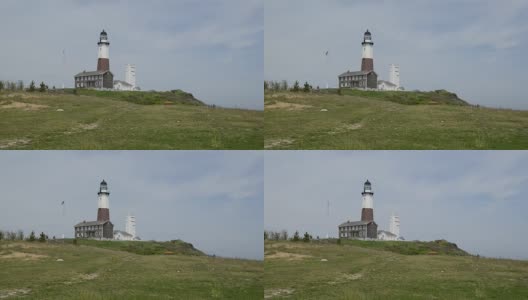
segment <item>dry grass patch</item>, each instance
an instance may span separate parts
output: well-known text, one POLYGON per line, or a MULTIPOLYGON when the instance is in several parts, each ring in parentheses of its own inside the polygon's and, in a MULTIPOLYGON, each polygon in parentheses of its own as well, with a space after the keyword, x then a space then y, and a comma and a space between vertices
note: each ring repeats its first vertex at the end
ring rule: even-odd
POLYGON ((281 289, 265 289, 264 294, 264 298, 267 299, 273 298, 276 297, 287 297, 291 295, 295 292, 295 289, 279 288, 281 289))
POLYGON ((0 108, 5 109, 21 109, 25 111, 34 111, 50 107, 46 105, 45 105, 30 103, 21 102, 13 101, 4 101, 0 102, 0 108))
POLYGON ((301 110, 314 107, 311 105, 307 105, 295 103, 291 103, 278 101, 274 103, 269 105, 266 105, 266 109, 282 109, 286 110, 291 111, 301 110))
POLYGON ((0 140, 0 149, 6 149, 12 147, 26 145, 30 143, 32 141, 29 139, 13 139, 11 140, 0 140))
POLYGON ((309 258, 311 258, 314 256, 285 252, 278 252, 265 256, 265 259, 284 259, 290 261, 297 260, 301 260, 309 258))
POLYGON ((0 259, 11 259, 30 260, 37 260, 49 257, 46 255, 35 254, 22 252, 8 252, 4 254, 0 254, 0 259))
POLYGON ((31 289, 27 289, 24 288, 20 289, 2 290, 0 290, 0 299, 2 299, 12 297, 17 297, 26 295, 30 293, 31 291, 31 289))
POLYGON ((294 141, 293 139, 276 139, 272 140, 266 140, 265 143, 264 148, 266 149, 275 148, 275 147, 291 145, 294 141))

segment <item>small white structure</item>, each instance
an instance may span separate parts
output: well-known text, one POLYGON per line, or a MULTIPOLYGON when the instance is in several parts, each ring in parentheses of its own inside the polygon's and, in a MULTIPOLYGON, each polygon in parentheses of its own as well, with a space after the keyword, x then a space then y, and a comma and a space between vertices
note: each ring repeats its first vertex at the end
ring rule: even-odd
POLYGON ((117 230, 115 231, 114 232, 114 239, 117 240, 123 241, 123 240, 127 241, 131 241, 134 240, 134 237, 131 235, 129 233, 117 230))
POLYGON ((125 231, 129 234, 134 238, 136 237, 136 217, 132 215, 129 214, 126 218, 125 231))
POLYGON ((398 87, 394 84, 390 82, 382 80, 379 80, 378 83, 378 89, 384 91, 397 91, 398 89, 398 87))
POLYGON ((389 66, 389 82, 396 86, 397 89, 401 88, 400 87, 400 67, 399 65, 391 64, 389 66))
POLYGON ((114 88, 115 90, 124 91, 133 91, 134 89, 134 87, 128 83, 123 81, 117 80, 115 80, 114 83, 114 88))
POLYGON ((400 220, 399 216, 392 213, 390 217, 389 226, 389 231, 393 234, 398 238, 399 238, 400 234, 400 220))
POLYGON ((398 240, 398 237, 395 235, 393 233, 381 230, 379 231, 378 232, 378 239, 381 240, 398 240))
POLYGON ((125 82, 132 86, 134 90, 136 87, 136 66, 132 64, 127 64, 125 70, 125 82))

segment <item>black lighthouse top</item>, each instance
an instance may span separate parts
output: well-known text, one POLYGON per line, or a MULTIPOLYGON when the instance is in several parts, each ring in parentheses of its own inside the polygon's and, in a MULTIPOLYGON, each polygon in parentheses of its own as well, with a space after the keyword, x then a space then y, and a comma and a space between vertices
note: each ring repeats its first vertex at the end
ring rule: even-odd
POLYGON ((371 184, 368 179, 367 180, 364 184, 364 189, 363 193, 372 193, 373 195, 371 184))
POLYGON ((99 193, 108 193, 109 195, 107 184, 105 180, 103 178, 103 180, 100 184, 100 189, 99 193))
POLYGON ((100 34, 100 40, 98 44, 105 44, 109 45, 110 43, 108 41, 108 36, 104 29, 103 30, 100 34))
POLYGON ((368 29, 367 30, 364 34, 364 40, 362 44, 368 44, 373 45, 374 43, 372 42, 372 38, 371 34, 368 29))

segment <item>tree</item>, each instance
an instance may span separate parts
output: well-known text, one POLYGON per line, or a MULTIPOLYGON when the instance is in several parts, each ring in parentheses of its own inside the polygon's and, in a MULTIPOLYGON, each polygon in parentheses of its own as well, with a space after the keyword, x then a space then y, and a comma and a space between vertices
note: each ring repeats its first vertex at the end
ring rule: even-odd
POLYGON ((39 92, 45 92, 47 88, 47 87, 44 82, 41 82, 39 92))
POLYGON ((311 237, 306 231, 303 238, 303 242, 309 242, 311 239, 311 237))
POLYGON ((264 231, 264 240, 268 240, 268 232, 266 231, 264 231))
POLYGON ((310 91, 310 84, 309 86, 308 82, 305 82, 304 86, 303 91, 304 92, 306 93, 310 91))
POLYGON ((39 242, 45 242, 46 240, 46 236, 42 231, 39 238, 39 242))
POLYGON ((299 82, 297 81, 295 81, 294 85, 292 90, 294 91, 292 92, 298 92, 300 91, 299 82))
POLYGON ((35 234, 33 230, 30 234, 29 239, 30 243, 31 242, 35 241, 35 234))
POLYGON ((280 239, 283 240, 287 241, 288 239, 288 232, 286 230, 282 230, 280 234, 280 239))
POLYGON ((4 232, 0 230, 0 241, 4 239, 4 232))
POLYGON ((23 91, 24 89, 24 84, 22 80, 19 80, 17 83, 17 90, 23 91))
POLYGON ((298 241, 300 240, 299 236, 299 232, 297 230, 294 234, 294 235, 292 240, 294 241, 298 241))
POLYGON ((269 83, 266 81, 264 81, 264 90, 268 90, 269 88, 269 83))
POLYGON ((15 239, 20 240, 24 240, 24 234, 22 230, 18 230, 17 234, 17 238, 15 239))
POLYGON ((35 90, 35 82, 33 81, 31 81, 29 88, 29 92, 34 92, 35 90))
POLYGON ((1 92, 4 88, 4 82, 2 81, 0 81, 0 90, 1 92))
POLYGON ((288 82, 286 80, 282 80, 280 84, 280 88, 281 90, 288 91, 288 82))

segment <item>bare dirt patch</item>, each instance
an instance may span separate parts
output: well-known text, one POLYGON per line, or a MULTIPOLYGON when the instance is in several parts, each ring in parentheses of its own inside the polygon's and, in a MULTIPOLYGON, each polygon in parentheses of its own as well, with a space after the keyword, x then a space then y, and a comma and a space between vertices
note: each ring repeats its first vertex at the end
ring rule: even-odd
POLYGON ((2 290, 0 290, 0 299, 2 299, 12 297, 23 296, 29 294, 31 291, 31 289, 27 289, 23 288, 21 289, 2 290))
POLYGON ((357 130, 361 128, 363 124, 359 123, 354 123, 356 124, 344 124, 335 128, 335 129, 327 133, 331 135, 343 133, 349 131, 357 130))
POLYGON ((273 104, 268 105, 264 108, 269 109, 282 109, 290 111, 295 111, 311 108, 314 106, 295 103, 283 102, 278 101, 273 104))
POLYGON ((11 259, 30 260, 37 260, 42 259, 48 257, 47 255, 34 254, 30 253, 20 252, 9 252, 5 254, 0 254, 0 259, 11 259))
POLYGON ((275 139, 273 140, 267 140, 266 139, 264 148, 266 149, 275 148, 275 147, 291 145, 294 141, 293 139, 275 139))
POLYGON ((269 255, 268 255, 264 258, 269 259, 285 259, 291 261, 296 260, 300 260, 308 258, 312 258, 314 256, 300 254, 285 252, 276 252, 276 253, 269 255))
POLYGON ((328 282, 328 284, 332 285, 344 283, 351 281, 357 280, 363 277, 363 274, 359 273, 351 274, 343 273, 336 277, 335 280, 328 282))
POLYGON ((273 298, 276 297, 287 297, 291 295, 295 292, 295 289, 290 289, 285 288, 281 289, 265 289, 264 294, 264 298, 267 299, 273 298))
POLYGON ((97 123, 91 123, 89 124, 80 124, 68 131, 64 132, 64 134, 68 135, 78 133, 89 130, 93 130, 97 128, 98 128, 99 124, 97 123))
POLYGON ((50 107, 46 105, 45 105, 30 103, 21 102, 13 101, 4 101, 0 102, 0 108, 5 109, 21 109, 25 111, 34 111, 50 107))
POLYGON ((69 285, 84 282, 82 281, 87 281, 96 279, 99 275, 98 273, 91 273, 87 274, 80 274, 76 276, 75 276, 69 281, 64 282, 64 284, 69 285))
POLYGON ((14 139, 10 140, 0 140, 0 149, 4 149, 13 147, 17 146, 26 145, 30 143, 32 141, 29 139, 14 139))

